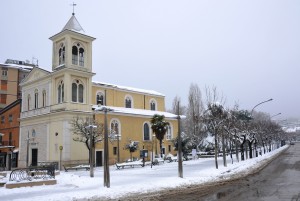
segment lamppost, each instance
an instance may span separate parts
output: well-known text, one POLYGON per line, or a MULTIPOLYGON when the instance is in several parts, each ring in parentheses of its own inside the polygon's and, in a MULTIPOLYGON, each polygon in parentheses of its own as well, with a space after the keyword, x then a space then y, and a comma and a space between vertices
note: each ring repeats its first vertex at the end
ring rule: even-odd
POLYGON ((281 113, 277 113, 277 114, 271 116, 270 118, 272 118, 276 116, 281 115, 281 113))
POLYGON ((59 146, 60 154, 60 160, 59 165, 59 169, 61 172, 62 162, 62 154, 63 146, 59 146))
POLYGON ((153 165, 153 161, 154 149, 154 144, 153 146, 154 142, 155 134, 153 134, 152 137, 152 148, 151 161, 151 169, 153 165))
POLYGON ((29 137, 29 130, 28 132, 28 136, 25 140, 27 141, 27 145, 26 156, 26 166, 28 169, 29 164, 28 166, 29 162, 29 141, 32 139, 34 139, 34 137, 29 137))
MULTIPOLYGON (((250 115, 251 119, 253 116, 253 112, 256 107, 264 103, 272 101, 274 99, 270 98, 272 99, 269 99, 265 101, 263 101, 254 106, 251 111, 250 115)), ((257 148, 255 145, 255 150, 257 153, 257 148)), ((252 151, 251 149, 250 151, 252 151)), ((257 154, 256 155, 257 157, 257 154)))
POLYGON ((119 150, 120 144, 119 146, 120 139, 118 139, 122 136, 120 134, 116 134, 113 136, 117 138, 117 160, 119 164, 120 160, 120 148, 119 150))
POLYGON ((183 178, 183 174, 182 159, 182 143, 181 134, 180 125, 180 121, 179 106, 180 102, 178 101, 177 109, 177 113, 178 127, 178 157, 177 155, 178 159, 178 176, 182 178, 183 178))
POLYGON ((114 111, 114 110, 106 106, 101 106, 97 108, 95 108, 95 111, 103 111, 104 113, 104 187, 110 188, 110 181, 109 164, 109 157, 108 140, 108 133, 107 116, 107 112, 109 112, 114 111))
POLYGON ((253 113, 253 112, 256 107, 264 103, 272 101, 274 99, 270 98, 272 99, 269 99, 265 101, 259 103, 253 107, 250 114, 251 114, 251 118, 253 113))
POLYGON ((90 146, 89 144, 90 148, 89 156, 90 160, 90 177, 94 177, 94 170, 93 166, 94 168, 93 159, 93 146, 94 148, 93 141, 94 143, 93 136, 93 129, 98 127, 94 125, 89 125, 85 127, 87 128, 85 129, 89 129, 90 135, 90 146))

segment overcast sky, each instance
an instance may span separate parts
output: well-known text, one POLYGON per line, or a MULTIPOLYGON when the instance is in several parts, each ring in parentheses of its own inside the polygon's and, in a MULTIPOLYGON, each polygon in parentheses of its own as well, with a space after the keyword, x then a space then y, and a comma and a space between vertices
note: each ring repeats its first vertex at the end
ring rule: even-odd
MULTIPOLYGON (((275 100, 258 106, 256 110, 268 113, 272 116, 278 113, 283 113, 273 119, 284 119, 288 117, 300 117, 300 92, 299 88, 300 44, 300 0, 295 0, 146 0, 76 0, 75 16, 87 34, 96 38, 93 44, 93 70, 96 74, 92 80, 139 88, 156 90, 166 95, 166 109, 170 109, 175 96, 180 96, 183 105, 187 105, 187 99, 190 83, 196 83, 202 91, 205 99, 205 86, 215 86, 226 99, 226 107, 232 107, 235 102, 239 103, 241 109, 251 110, 255 105, 270 98, 275 100)), ((23 1, 11 0, 1 2, 0 23, 1 27, 0 48, 0 62, 4 63, 6 59, 30 60, 34 57, 38 59, 40 67, 51 71, 52 53, 52 43, 48 38, 61 31, 64 26, 72 15, 72 1, 68 0, 29 0, 23 1)))

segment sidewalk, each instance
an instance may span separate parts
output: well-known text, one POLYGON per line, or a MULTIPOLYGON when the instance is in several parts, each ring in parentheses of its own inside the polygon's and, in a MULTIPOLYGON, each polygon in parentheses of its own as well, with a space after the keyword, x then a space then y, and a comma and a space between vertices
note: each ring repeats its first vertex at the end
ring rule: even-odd
POLYGON ((102 197, 115 199, 121 197, 130 195, 136 193, 146 193, 153 192, 169 188, 181 187, 185 185, 202 184, 206 182, 210 182, 233 178, 239 175, 244 175, 255 170, 269 162, 278 154, 289 146, 284 146, 262 156, 244 161, 231 163, 231 159, 227 156, 227 167, 223 167, 222 157, 218 158, 219 165, 219 169, 215 169, 215 163, 214 158, 199 159, 183 162, 183 178, 178 177, 178 163, 174 162, 156 166, 151 166, 128 168, 118 170, 115 166, 110 166, 110 188, 105 188, 103 184, 103 167, 95 168, 95 178, 89 178, 89 171, 82 170, 78 171, 62 172, 56 177, 57 185, 7 189, 1 186, 0 190, 1 200, 39 201, 42 200, 65 200, 63 201, 78 199, 100 198, 102 197))

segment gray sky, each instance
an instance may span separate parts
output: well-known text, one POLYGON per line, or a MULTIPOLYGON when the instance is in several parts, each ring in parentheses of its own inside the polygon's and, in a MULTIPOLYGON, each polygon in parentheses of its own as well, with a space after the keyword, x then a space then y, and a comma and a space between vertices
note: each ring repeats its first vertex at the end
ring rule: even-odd
MULTIPOLYGON (((96 75, 92 80, 133 87, 156 90, 166 95, 166 108, 170 109, 175 95, 181 97, 182 104, 187 105, 187 99, 190 83, 197 83, 205 96, 205 86, 215 86, 226 99, 226 105, 231 108, 235 102, 239 103, 241 109, 251 110, 256 104, 270 98, 275 100, 259 106, 255 110, 266 112, 272 116, 280 112, 283 113, 273 119, 283 119, 289 117, 300 117, 299 65, 300 61, 300 0, 294 0, 181 0, 106 0, 77 0, 75 9, 76 17, 86 33, 96 38, 93 44, 93 68, 96 75)), ((0 23, 1 27, 0 48, 0 62, 4 63, 6 59, 30 60, 34 57, 38 58, 40 67, 50 70, 52 59, 52 43, 48 38, 61 31, 71 16, 72 12, 71 0, 53 0, 49 1, 31 0, 21 1, 1 1, 0 23)))

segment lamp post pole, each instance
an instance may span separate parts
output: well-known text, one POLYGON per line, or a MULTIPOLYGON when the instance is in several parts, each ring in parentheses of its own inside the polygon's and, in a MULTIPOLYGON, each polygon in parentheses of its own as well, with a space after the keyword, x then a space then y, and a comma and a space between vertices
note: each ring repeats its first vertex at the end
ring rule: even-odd
POLYGON ((92 132, 93 128, 93 125, 90 125, 90 177, 94 177, 94 173, 93 168, 94 167, 93 162, 93 138, 92 140, 93 136, 92 132))
POLYGON ((182 178, 183 178, 183 174, 182 159, 182 141, 181 137, 180 122, 179 107, 180 102, 178 101, 177 109, 178 129, 178 176, 182 178))
POLYGON ((120 135, 118 133, 117 138, 118 150, 117 155, 118 153, 118 164, 120 161, 120 148, 119 150, 120 146, 120 138, 119 140, 120 135))
POLYGON ((251 118, 253 113, 253 112, 256 107, 264 103, 272 101, 274 99, 270 98, 272 99, 269 99, 265 101, 259 103, 253 107, 250 114, 251 114, 251 118))
POLYGON ((104 107, 104 139, 104 187, 110 188, 110 181, 109 164, 109 157, 108 140, 108 134, 107 117, 107 109, 108 108, 104 107))
POLYGON ((31 139, 35 139, 32 137, 30 139, 29 135, 29 131, 28 134, 28 136, 26 140, 27 142, 26 158, 26 166, 28 169, 29 163, 29 144, 30 146, 29 142, 31 139))
POLYGON ((103 111, 104 113, 104 187, 110 188, 110 181, 109 164, 109 156, 108 139, 108 133, 107 116, 107 112, 110 111, 114 111, 114 110, 105 106, 100 106, 100 107, 93 109, 96 111, 103 111))
POLYGON ((153 161, 154 149, 154 140, 155 136, 153 133, 152 138, 152 148, 151 161, 151 169, 153 165, 153 161))
POLYGON ((26 140, 27 141, 27 145, 26 158, 26 168, 28 168, 29 158, 29 133, 28 131, 28 136, 26 140))

